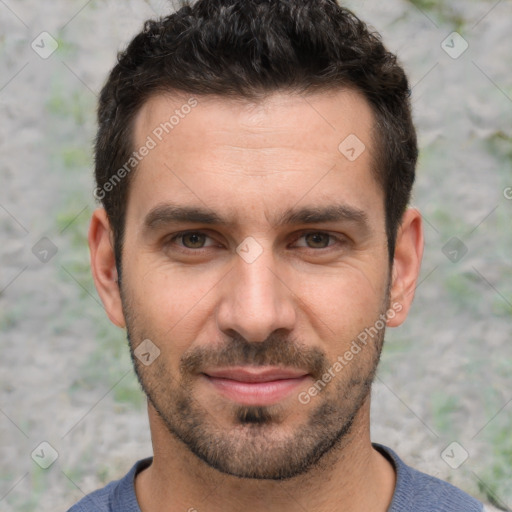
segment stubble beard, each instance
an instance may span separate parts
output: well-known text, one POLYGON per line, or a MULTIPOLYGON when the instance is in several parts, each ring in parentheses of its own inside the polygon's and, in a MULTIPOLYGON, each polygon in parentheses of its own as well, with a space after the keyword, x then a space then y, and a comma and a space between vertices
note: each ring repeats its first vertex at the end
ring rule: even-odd
MULTIPOLYGON (((286 424, 290 413, 280 404, 261 406, 247 406, 223 401, 217 411, 204 407, 193 394, 194 384, 198 376, 194 371, 205 366, 206 361, 224 366, 231 364, 245 364, 293 366, 310 370, 315 382, 333 365, 319 349, 291 343, 288 338, 272 337, 261 343, 249 343, 240 338, 234 338, 220 350, 202 347, 182 356, 179 373, 171 370, 164 357, 159 357, 149 366, 144 366, 134 355, 134 340, 150 339, 149 330, 137 328, 135 318, 123 299, 131 356, 139 382, 149 401, 170 433, 209 466, 225 474, 251 479, 285 480, 301 475, 322 464, 322 457, 336 449, 340 449, 349 441, 354 421, 369 397, 383 345, 385 329, 380 330, 377 336, 360 351, 309 403, 307 420, 296 425, 286 424)), ((382 310, 384 314, 389 306, 389 294, 382 310)), ((298 411, 304 407, 297 398, 298 411)))

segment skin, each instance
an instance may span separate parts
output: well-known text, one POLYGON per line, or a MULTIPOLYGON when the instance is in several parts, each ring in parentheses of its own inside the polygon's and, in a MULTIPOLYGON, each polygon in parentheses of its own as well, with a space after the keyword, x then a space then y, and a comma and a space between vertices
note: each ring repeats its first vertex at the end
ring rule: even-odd
MULTIPOLYGON (((130 184, 120 287, 115 263, 111 230, 104 209, 94 211, 89 234, 92 267, 96 286, 111 322, 127 330, 132 351, 146 338, 159 348, 160 355, 147 367, 134 357, 137 374, 148 396, 148 409, 154 453, 154 463, 135 478, 136 493, 142 512, 190 510, 220 512, 277 510, 282 511, 387 511, 396 484, 393 466, 370 445, 370 386, 385 335, 383 328, 307 405, 297 400, 298 392, 308 390, 366 328, 373 326, 392 304, 399 304, 386 326, 399 326, 405 319, 412 301, 423 252, 422 218, 416 209, 408 209, 402 218, 391 272, 388 260, 383 192, 372 172, 372 129, 374 120, 370 105, 358 92, 345 89, 302 96, 276 92, 258 103, 214 97, 198 97, 199 104, 140 163, 130 184), (245 407, 223 396, 201 376, 201 369, 255 361, 287 367, 295 365, 310 373, 303 385, 277 404, 261 407, 245 407), (364 212, 366 223, 344 219, 333 222, 277 225, 274 218, 287 208, 339 204, 364 212), (195 222, 158 223, 150 230, 144 222, 153 208, 171 203, 204 207, 230 219, 229 224, 207 225, 195 222), (338 149, 339 143, 352 133, 365 143, 366 150, 352 163, 338 149), (262 253, 250 264, 235 251, 248 236, 256 240, 262 253), (198 231, 202 234, 170 240, 183 230, 198 231)), ((158 95, 145 102, 134 122, 134 146, 138 148, 161 122, 187 101, 188 97, 158 95)))

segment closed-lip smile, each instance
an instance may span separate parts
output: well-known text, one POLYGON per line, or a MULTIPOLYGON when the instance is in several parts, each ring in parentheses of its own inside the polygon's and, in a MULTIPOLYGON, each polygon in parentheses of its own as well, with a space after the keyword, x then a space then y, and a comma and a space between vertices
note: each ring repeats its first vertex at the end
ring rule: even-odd
POLYGON ((203 375, 214 388, 224 396, 231 400, 244 405, 270 405, 283 399, 307 379, 309 374, 303 370, 292 368, 243 366, 218 368, 204 370, 203 375))

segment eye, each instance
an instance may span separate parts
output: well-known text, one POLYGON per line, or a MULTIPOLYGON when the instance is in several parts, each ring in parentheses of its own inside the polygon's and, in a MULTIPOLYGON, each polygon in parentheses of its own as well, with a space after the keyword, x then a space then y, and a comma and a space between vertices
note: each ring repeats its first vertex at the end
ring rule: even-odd
POLYGON ((168 240, 167 244, 174 244, 177 240, 181 240, 183 244, 178 244, 181 248, 193 250, 198 250, 209 246, 205 246, 205 239, 211 238, 208 235, 200 231, 189 231, 187 232, 181 232, 174 235, 168 240))
POLYGON ((314 249, 325 249, 331 247, 337 243, 342 244, 344 239, 333 235, 329 233, 320 231, 314 232, 309 231, 301 233, 296 240, 304 239, 308 245, 304 246, 299 246, 314 249), (332 240, 336 242, 333 244, 328 243, 332 240))
MULTIPOLYGON (((173 246, 178 250, 185 252, 200 252, 216 246, 214 240, 204 232, 200 231, 185 231, 173 234, 166 242, 165 246, 173 246), (207 239, 211 240, 210 244, 206 245, 207 239)), ((297 235, 294 243, 296 247, 308 249, 315 251, 316 250, 328 249, 336 245, 342 245, 346 243, 346 239, 326 232, 318 231, 303 232, 297 235), (296 242, 302 239, 307 243, 302 245, 296 242)))

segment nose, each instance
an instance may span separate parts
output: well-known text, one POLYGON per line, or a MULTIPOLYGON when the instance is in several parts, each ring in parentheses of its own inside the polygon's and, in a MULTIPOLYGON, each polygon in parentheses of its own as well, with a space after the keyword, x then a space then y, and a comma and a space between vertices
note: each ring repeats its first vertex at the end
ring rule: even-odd
POLYGON ((250 342, 264 342, 274 331, 284 329, 290 332, 293 328, 296 320, 296 311, 293 298, 294 294, 281 265, 277 265, 271 249, 264 249, 262 253, 252 262, 236 254, 234 258, 234 267, 222 282, 221 298, 216 310, 218 328, 228 336, 232 336, 237 333, 250 342))

